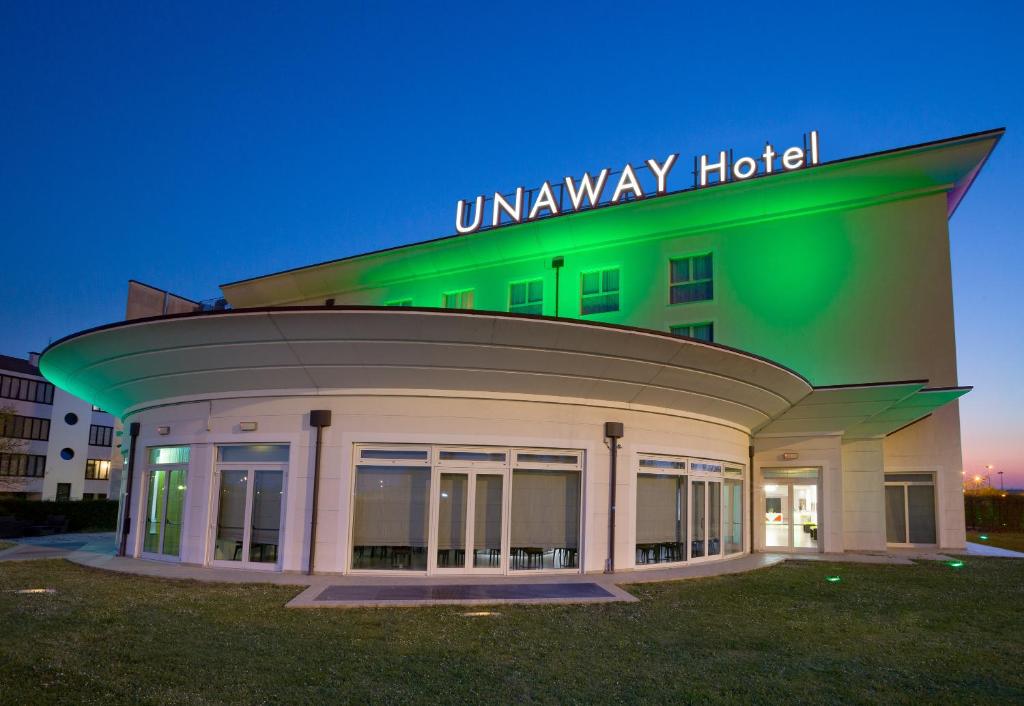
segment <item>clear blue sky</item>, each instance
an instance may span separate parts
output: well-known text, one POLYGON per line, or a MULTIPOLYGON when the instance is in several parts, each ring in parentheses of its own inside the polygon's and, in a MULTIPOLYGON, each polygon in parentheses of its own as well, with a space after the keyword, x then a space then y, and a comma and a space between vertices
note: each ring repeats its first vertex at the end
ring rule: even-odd
POLYGON ((5 2, 0 7, 0 220, 5 268, 0 283, 0 352, 20 356, 70 332, 122 318, 127 278, 135 278, 197 298, 214 297, 223 282, 452 232, 454 202, 459 198, 678 151, 683 158, 728 146, 753 151, 766 140, 788 145, 811 127, 820 130, 826 160, 1006 125, 1009 131, 951 224, 960 380, 977 388, 962 402, 966 469, 993 462, 1024 486, 1024 416, 1018 406, 1024 390, 1024 187, 1024 61, 1019 50, 1024 17, 1021 3, 968 3, 801 4, 782 10, 767 3, 679 3, 658 10, 647 3, 586 4, 575 7, 365 3, 365 7, 246 3, 5 2))

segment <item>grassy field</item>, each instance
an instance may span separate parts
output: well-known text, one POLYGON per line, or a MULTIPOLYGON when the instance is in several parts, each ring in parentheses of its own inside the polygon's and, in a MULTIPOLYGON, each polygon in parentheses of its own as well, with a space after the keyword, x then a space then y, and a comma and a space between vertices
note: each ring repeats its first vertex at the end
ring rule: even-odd
POLYGON ((1007 549, 1024 552, 1024 532, 1010 532, 1006 531, 994 532, 983 532, 967 531, 967 541, 994 546, 1007 549), (980 539, 981 534, 987 535, 988 539, 984 540, 980 539))
POLYGON ((1024 650, 1024 560, 968 559, 962 569, 931 561, 905 567, 791 562, 749 574, 632 587, 640 603, 575 606, 499 606, 495 617, 467 617, 464 608, 341 610, 283 610, 297 588, 259 585, 213 585, 117 575, 57 561, 0 563, 0 700, 4 703, 407 703, 612 702, 909 703, 938 702, 1007 703, 1024 701, 1024 679, 1019 662, 1024 650), (55 588, 56 594, 16 594, 21 588, 55 588), (842 576, 839 584, 824 581, 830 573, 842 576))

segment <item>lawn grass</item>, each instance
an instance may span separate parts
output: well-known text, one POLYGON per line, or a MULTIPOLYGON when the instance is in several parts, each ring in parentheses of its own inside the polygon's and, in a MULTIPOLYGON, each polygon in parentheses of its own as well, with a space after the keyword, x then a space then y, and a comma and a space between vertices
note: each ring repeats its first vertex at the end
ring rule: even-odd
POLYGON ((640 603, 564 606, 496 606, 494 617, 467 617, 461 607, 370 609, 282 609, 300 589, 273 585, 217 585, 111 574, 58 560, 0 563, 0 701, 7 703, 423 703, 598 702, 867 703, 1024 702, 1024 675, 1020 667, 1024 629, 1024 561, 970 557, 960 569, 935 561, 906 566, 790 562, 748 574, 631 587, 640 603), (54 587, 56 594, 17 595, 12 589, 54 587), (840 583, 825 582, 826 575, 841 575, 840 583))
POLYGON ((980 532, 974 531, 967 531, 967 541, 981 544, 985 544, 1011 550, 1024 552, 1024 532, 1006 531, 980 532), (987 535, 988 539, 983 541, 980 537, 981 533, 987 535))

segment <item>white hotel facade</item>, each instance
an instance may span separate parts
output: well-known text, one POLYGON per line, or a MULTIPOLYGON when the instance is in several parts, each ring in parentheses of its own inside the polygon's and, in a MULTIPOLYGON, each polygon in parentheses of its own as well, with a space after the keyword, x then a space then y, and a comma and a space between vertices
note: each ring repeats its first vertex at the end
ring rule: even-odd
POLYGON ((627 571, 728 559, 756 551, 843 552, 921 545, 949 549, 964 547, 958 398, 969 390, 957 380, 948 221, 1003 132, 995 130, 698 188, 580 209, 222 285, 230 309, 143 317, 74 334, 47 348, 40 365, 48 380, 124 418, 132 474, 124 493, 123 547, 127 555, 192 564, 293 572, 420 575, 627 571))

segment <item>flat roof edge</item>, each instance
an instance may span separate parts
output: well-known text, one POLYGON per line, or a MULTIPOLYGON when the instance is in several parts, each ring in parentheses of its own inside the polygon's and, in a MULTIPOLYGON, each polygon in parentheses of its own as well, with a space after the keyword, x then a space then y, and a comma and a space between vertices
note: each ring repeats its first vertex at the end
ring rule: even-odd
MULTIPOLYGON (((960 142, 971 142, 995 137, 995 141, 983 160, 969 175, 969 179, 948 215, 951 216, 980 170, 980 166, 984 164, 1005 132, 1005 126, 966 134, 832 160, 800 170, 810 170, 862 160, 923 150, 960 142)), ((298 266, 265 274, 225 283, 218 285, 224 295, 223 289, 297 272, 355 260, 407 248, 437 243, 452 239, 466 237, 466 235, 455 233, 356 254, 305 265, 298 266)), ((561 214, 557 218, 618 206, 629 205, 648 200, 653 197, 643 199, 603 205, 561 214)), ((731 181, 699 188, 693 187, 673 191, 652 198, 658 198, 714 188, 714 187, 737 183, 731 181)), ((773 173, 750 179, 746 182, 777 175, 773 173)), ((514 227, 521 224, 509 224, 502 227, 514 227)), ((476 233, 489 232, 495 229, 489 229, 476 233)))

